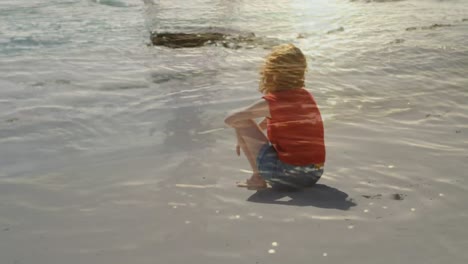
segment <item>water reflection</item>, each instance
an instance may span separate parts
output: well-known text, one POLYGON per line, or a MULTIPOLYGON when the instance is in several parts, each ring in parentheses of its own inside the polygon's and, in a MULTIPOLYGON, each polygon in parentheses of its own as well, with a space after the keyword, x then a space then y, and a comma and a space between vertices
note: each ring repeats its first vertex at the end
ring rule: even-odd
POLYGON ((180 107, 173 110, 173 118, 166 123, 164 130, 165 137, 164 144, 164 151, 195 151, 198 149, 210 147, 214 144, 216 140, 212 134, 199 134, 199 131, 205 131, 211 129, 210 121, 203 118, 203 112, 201 107, 194 106, 180 107))
POLYGON ((212 147, 216 140, 215 135, 210 133, 200 133, 214 128, 214 116, 209 113, 206 109, 209 104, 221 89, 219 80, 220 72, 215 68, 221 68, 225 62, 226 52, 222 49, 216 49, 212 50, 204 49, 188 49, 182 52, 185 53, 175 55, 177 59, 165 68, 178 69, 183 67, 183 74, 180 74, 177 84, 171 81, 163 85, 159 85, 160 79, 154 77, 159 74, 153 74, 153 80, 158 84, 157 88, 168 94, 168 99, 164 105, 169 109, 171 117, 166 123, 163 130, 165 135, 163 146, 165 151, 195 151, 212 147))

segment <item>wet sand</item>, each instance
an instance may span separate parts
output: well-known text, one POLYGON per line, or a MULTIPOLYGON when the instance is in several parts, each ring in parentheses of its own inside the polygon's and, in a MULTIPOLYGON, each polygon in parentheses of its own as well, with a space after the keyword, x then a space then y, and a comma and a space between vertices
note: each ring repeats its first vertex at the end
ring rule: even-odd
MULTIPOLYGON (((468 169, 466 149, 458 143, 468 140, 466 131, 456 132, 449 128, 424 134, 413 130, 399 131, 400 137, 391 137, 391 121, 382 126, 372 126, 372 118, 357 126, 343 122, 327 122, 328 159, 324 176, 315 188, 295 193, 280 193, 267 190, 255 192, 235 187, 234 183, 249 175, 246 160, 235 156, 233 136, 230 130, 219 130, 207 133, 216 138, 216 147, 203 147, 190 149, 169 148, 163 144, 100 156, 83 157, 59 168, 31 173, 22 177, 1 178, 0 246, 4 263, 275 263, 364 263, 464 263, 468 256, 465 251, 468 233, 464 227, 468 216, 465 173, 468 169), (433 139, 441 133, 448 134, 444 143, 433 139), (417 143, 423 140, 432 141, 431 145, 417 143)), ((417 123, 414 127, 424 131, 426 125, 417 123)))

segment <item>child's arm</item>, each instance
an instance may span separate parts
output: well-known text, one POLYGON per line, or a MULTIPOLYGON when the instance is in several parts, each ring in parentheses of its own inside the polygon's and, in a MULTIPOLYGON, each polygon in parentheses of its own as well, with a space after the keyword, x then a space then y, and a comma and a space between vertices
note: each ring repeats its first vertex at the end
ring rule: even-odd
POLYGON ((254 118, 269 117, 270 117, 270 114, 268 104, 264 99, 262 99, 249 106, 244 109, 239 110, 232 113, 226 117, 225 122, 227 125, 235 128, 236 127, 242 126, 243 121, 256 119, 254 118))

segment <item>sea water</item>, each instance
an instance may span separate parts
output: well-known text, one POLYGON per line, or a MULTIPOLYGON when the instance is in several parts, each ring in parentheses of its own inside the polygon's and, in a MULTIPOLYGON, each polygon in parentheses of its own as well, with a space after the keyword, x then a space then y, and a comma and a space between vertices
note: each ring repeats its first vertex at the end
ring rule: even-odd
POLYGON ((180 133, 196 133, 221 127, 224 111, 258 99, 258 69, 267 50, 260 48, 231 50, 219 47, 204 47, 192 49, 173 49, 149 46, 149 31, 183 32, 189 29, 205 30, 212 26, 227 31, 253 32, 258 36, 272 38, 299 46, 307 56, 309 64, 307 87, 315 94, 326 118, 352 120, 357 116, 369 115, 383 119, 413 114, 408 122, 417 122, 416 111, 423 117, 427 114, 448 115, 457 120, 466 118, 466 98, 468 63, 468 3, 464 1, 327 1, 321 0, 235 1, 91 0, 70 1, 21 0, 0 2, 0 167, 4 176, 82 153, 105 152, 151 144, 180 133), (454 106, 464 110, 456 115, 450 111, 454 106), (444 26, 430 28, 435 24, 444 26))

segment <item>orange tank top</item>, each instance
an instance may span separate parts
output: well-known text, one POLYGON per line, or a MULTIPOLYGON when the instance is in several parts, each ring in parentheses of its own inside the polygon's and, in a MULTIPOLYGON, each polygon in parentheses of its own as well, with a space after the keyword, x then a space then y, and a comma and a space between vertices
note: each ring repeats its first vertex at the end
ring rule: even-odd
POLYGON ((324 132, 323 123, 319 109, 312 95, 306 89, 294 89, 268 93, 262 97, 268 102, 271 118, 268 118, 267 127, 267 131, 268 139, 277 152, 280 160, 285 163, 293 165, 302 166, 312 164, 323 164, 325 161, 325 155, 324 132))

